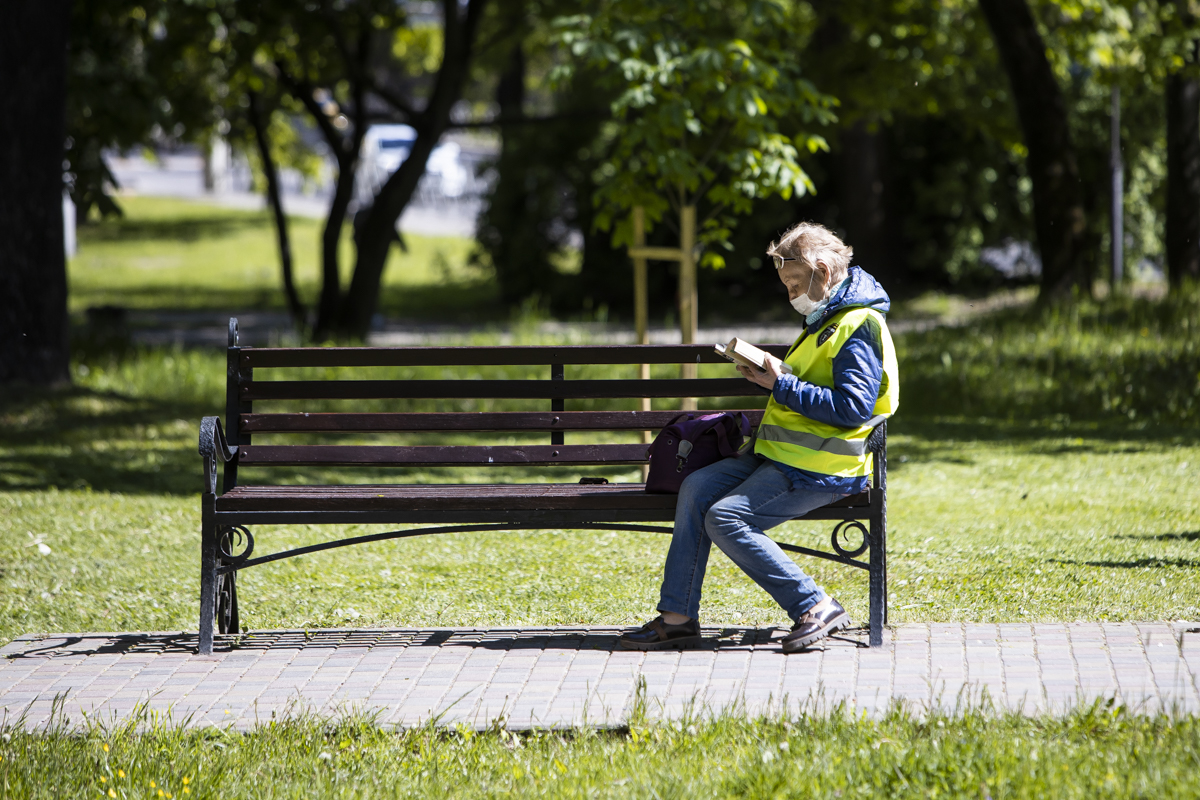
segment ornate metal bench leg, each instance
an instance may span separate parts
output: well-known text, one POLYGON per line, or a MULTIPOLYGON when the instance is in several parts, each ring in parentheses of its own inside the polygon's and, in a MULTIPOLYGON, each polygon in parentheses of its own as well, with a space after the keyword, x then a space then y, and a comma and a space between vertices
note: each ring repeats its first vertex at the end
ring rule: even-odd
POLYGON ((199 655, 211 655, 213 647, 213 631, 216 606, 218 577, 217 572, 218 560, 217 555, 218 547, 216 526, 212 521, 209 511, 211 504, 207 502, 202 506, 202 540, 200 594, 199 655))
POLYGON ((216 590, 216 616, 218 629, 221 634, 236 633, 240 632, 240 623, 236 585, 236 567, 250 556, 254 547, 254 537, 245 526, 237 525, 222 526, 217 536, 217 558, 222 571, 219 575, 216 590), (235 547, 243 547, 242 552, 234 553, 235 547))
POLYGON ((229 572, 218 577, 216 612, 217 623, 219 632, 223 634, 236 633, 240 631, 240 624, 236 588, 236 572, 229 572))
POLYGON ((883 627, 887 618, 886 543, 886 516, 881 514, 872 518, 870 522, 869 603, 870 610, 869 629, 869 643, 871 647, 882 646, 883 627))

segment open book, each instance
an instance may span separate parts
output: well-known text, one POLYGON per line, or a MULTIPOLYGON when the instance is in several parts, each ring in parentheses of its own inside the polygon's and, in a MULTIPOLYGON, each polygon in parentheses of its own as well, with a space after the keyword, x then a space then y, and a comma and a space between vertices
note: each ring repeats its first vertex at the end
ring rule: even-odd
MULTIPOLYGON (((756 346, 735 337, 727 345, 715 344, 714 349, 717 353, 730 361, 743 366, 755 368, 760 371, 765 371, 764 365, 769 354, 756 346)), ((780 372, 787 373, 792 373, 792 368, 785 363, 780 363, 780 372)))

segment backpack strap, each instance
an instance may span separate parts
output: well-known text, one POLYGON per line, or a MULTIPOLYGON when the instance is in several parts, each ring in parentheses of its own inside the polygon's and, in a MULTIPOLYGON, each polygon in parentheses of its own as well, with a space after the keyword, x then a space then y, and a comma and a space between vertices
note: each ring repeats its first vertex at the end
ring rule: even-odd
POLYGON ((714 428, 718 441, 718 449, 722 457, 726 458, 736 456, 741 444, 741 439, 749 434, 749 420, 740 411, 736 416, 729 413, 723 414, 714 428), (732 433, 729 428, 735 429, 738 433, 738 445, 734 446, 730 441, 732 433))

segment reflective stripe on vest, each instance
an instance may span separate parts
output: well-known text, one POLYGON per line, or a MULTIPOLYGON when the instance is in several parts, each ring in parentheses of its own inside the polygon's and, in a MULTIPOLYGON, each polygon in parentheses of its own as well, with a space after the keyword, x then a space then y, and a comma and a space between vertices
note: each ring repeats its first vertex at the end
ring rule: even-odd
MULTIPOLYGON (((801 446, 815 451, 822 451, 836 455, 862 457, 867 451, 867 438, 855 439, 846 439, 835 437, 824 438, 808 432, 795 431, 776 425, 765 424, 759 426, 757 438, 761 440, 801 446)), ((886 419, 887 415, 877 415, 862 426, 873 430, 877 425, 886 419)))
POLYGON ((754 452, 778 462, 814 473, 850 477, 870 475, 873 464, 872 454, 867 448, 867 440, 873 430, 897 409, 899 398, 895 350, 882 315, 871 309, 858 307, 836 313, 813 335, 800 337, 785 359, 797 377, 808 383, 829 388, 834 386, 832 363, 840 349, 862 325, 869 324, 878 329, 883 373, 872 419, 857 427, 841 428, 812 420, 778 403, 771 397, 754 441, 754 452))

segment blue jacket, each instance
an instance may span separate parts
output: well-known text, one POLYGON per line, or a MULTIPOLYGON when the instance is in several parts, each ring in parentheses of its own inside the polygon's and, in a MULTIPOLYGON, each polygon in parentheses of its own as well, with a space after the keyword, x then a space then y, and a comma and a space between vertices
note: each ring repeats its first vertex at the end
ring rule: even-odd
MULTIPOLYGON (((838 427, 856 428, 872 418, 883 374, 882 344, 873 325, 861 325, 833 358, 833 388, 806 383, 793 374, 783 374, 775 382, 772 392, 775 401, 813 420, 838 427)), ((848 269, 848 281, 838 289, 817 321, 805 328, 808 335, 816 335, 831 315, 848 308, 869 307, 884 315, 890 310, 890 299, 880 284, 869 274, 855 265, 848 269)), ((851 494, 866 490, 868 477, 839 477, 809 472, 777 462, 772 462, 791 479, 795 488, 851 494)))

